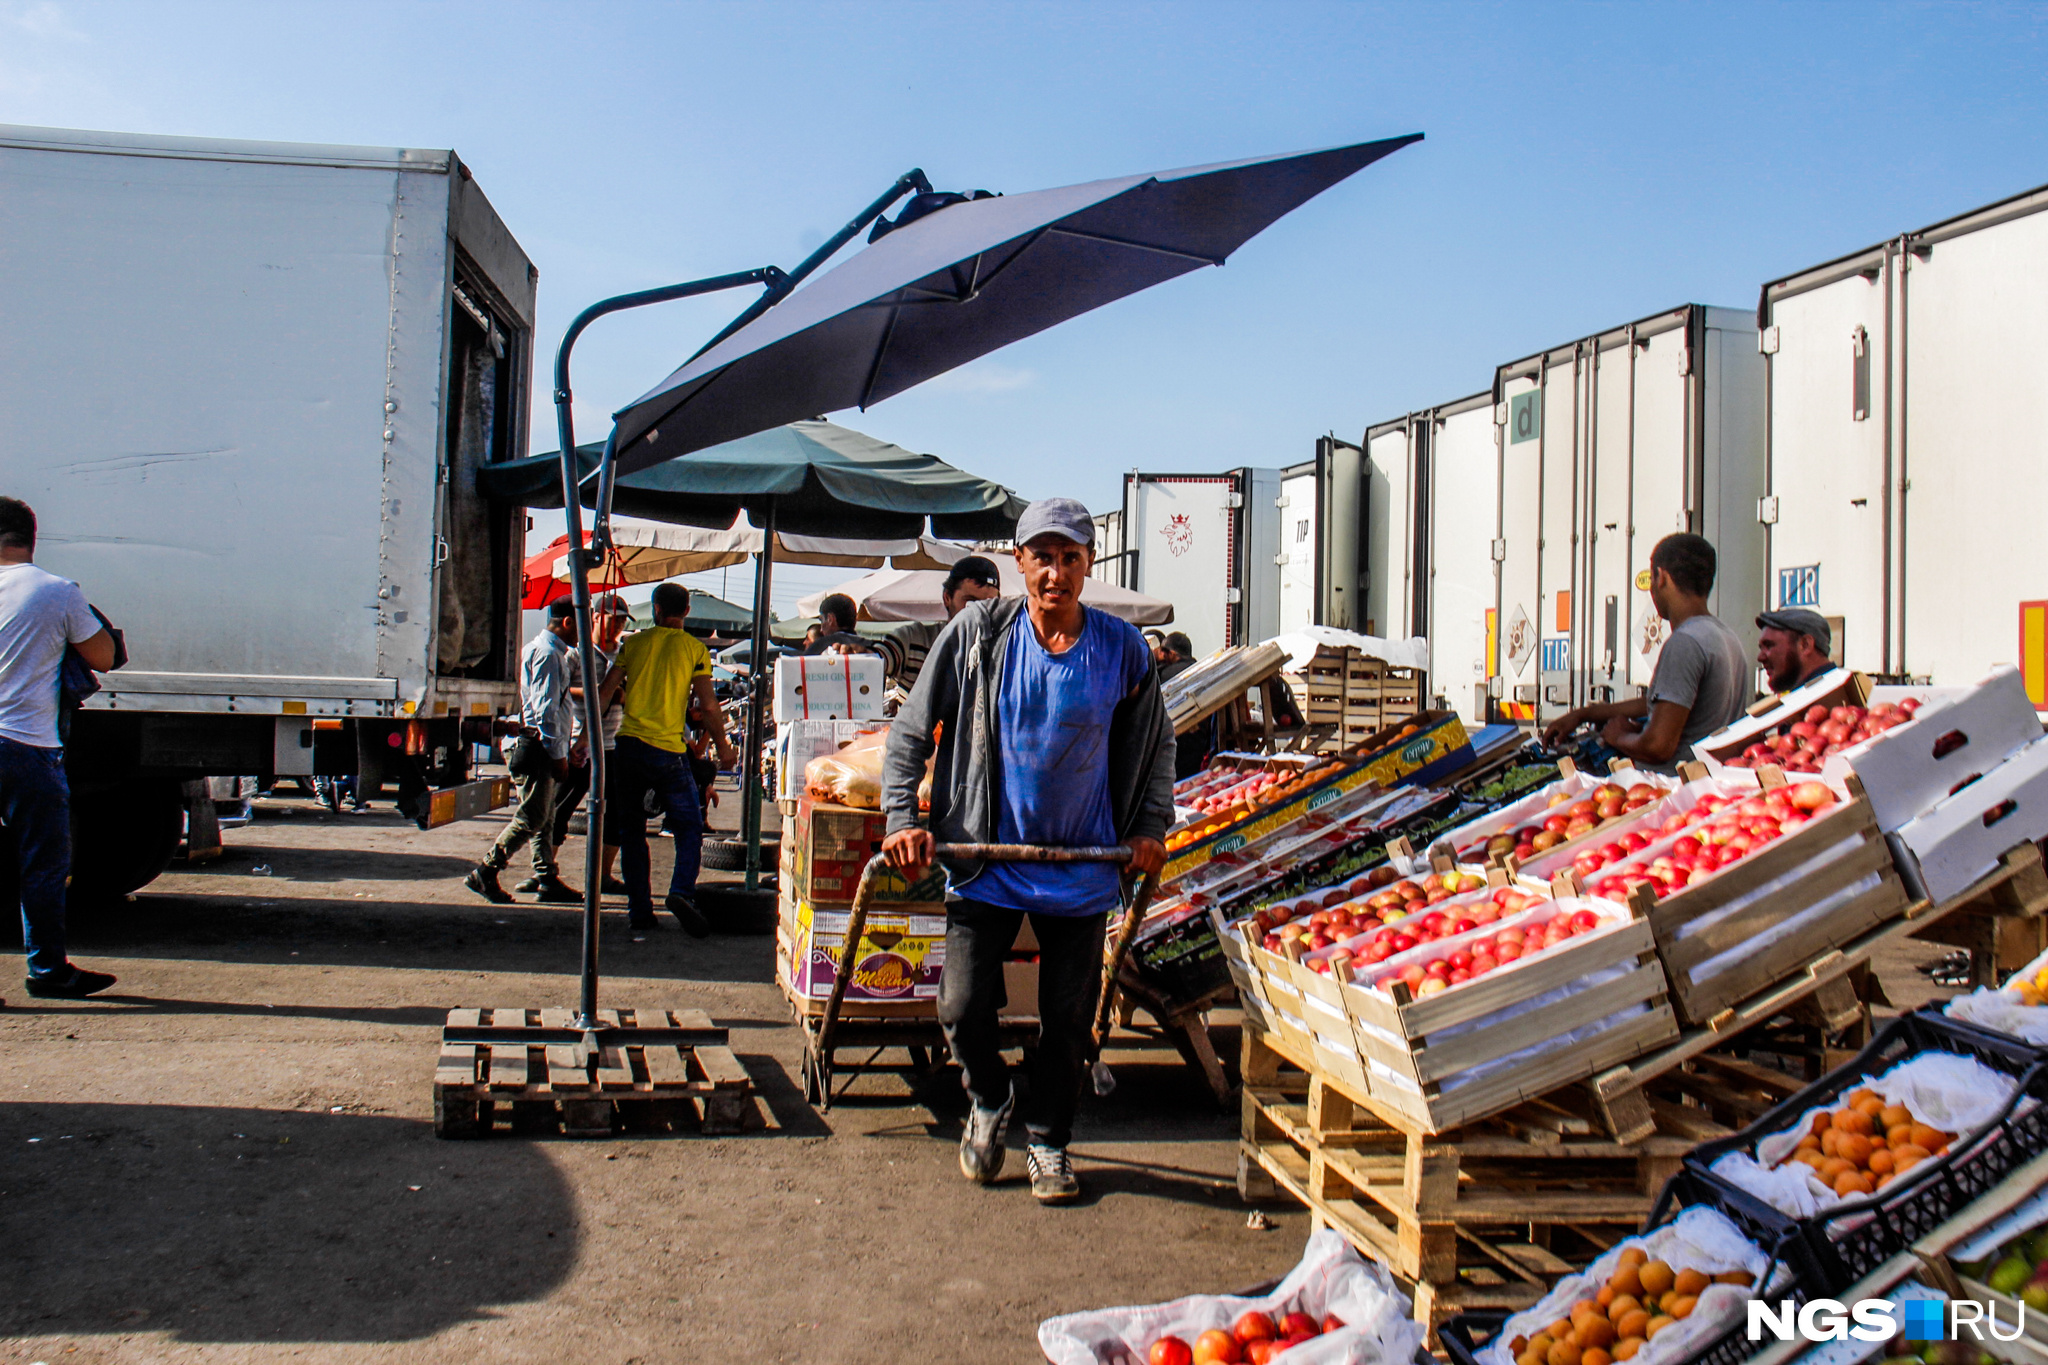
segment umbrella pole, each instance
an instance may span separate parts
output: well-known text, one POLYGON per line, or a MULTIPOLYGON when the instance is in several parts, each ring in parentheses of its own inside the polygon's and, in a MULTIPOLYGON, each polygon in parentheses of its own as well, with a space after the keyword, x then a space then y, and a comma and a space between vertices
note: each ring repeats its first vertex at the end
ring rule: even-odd
POLYGON ((758 890, 761 867, 761 830, 763 797, 761 763, 765 709, 771 702, 772 672, 765 658, 768 645, 773 559, 776 536, 776 499, 769 498, 765 506, 762 549, 758 557, 749 681, 752 699, 748 714, 742 807, 743 836, 747 845, 744 885, 749 893, 758 890))
MULTIPOLYGON (((588 306, 572 321, 556 354, 553 397, 556 407, 572 598, 577 619, 579 660, 584 682, 584 734, 594 741, 603 734, 588 573, 609 549, 610 502, 615 471, 616 427, 606 441, 598 468, 595 513, 597 532, 590 547, 583 546, 582 479, 575 456, 570 365, 574 344, 589 324, 608 313, 754 284, 776 287, 785 278, 779 268, 765 268, 612 297, 588 306)), ((585 1031, 597 1029, 599 913, 601 882, 605 762, 601 742, 589 745, 591 769, 579 997, 574 1026, 585 1031)))

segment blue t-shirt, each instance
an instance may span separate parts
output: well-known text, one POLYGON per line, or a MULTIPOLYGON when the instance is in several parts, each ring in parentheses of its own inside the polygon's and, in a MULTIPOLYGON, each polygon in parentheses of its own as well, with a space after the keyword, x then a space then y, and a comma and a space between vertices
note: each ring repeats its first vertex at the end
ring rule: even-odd
MULTIPOLYGON (((1139 632, 1131 625, 1094 609, 1086 609, 1082 636, 1061 655, 1048 652, 1025 614, 1013 626, 1002 662, 996 706, 998 756, 996 841, 1068 847, 1111 845, 1117 842, 1108 781, 1108 743, 1113 710, 1138 684, 1150 666, 1149 652, 1139 632)), ((968 897, 1003 908, 1079 917, 1115 907, 1122 869, 1116 864, 990 863, 959 890, 968 897)))

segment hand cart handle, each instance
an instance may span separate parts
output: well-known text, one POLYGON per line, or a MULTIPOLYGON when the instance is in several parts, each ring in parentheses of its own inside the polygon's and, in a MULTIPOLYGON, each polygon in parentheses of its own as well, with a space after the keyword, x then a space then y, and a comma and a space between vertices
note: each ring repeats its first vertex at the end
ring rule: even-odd
MULTIPOLYGON (((886 857, 878 852, 868 861, 856 889, 832 988, 819 1028, 817 1048, 820 1057, 830 1059, 832 1041, 864 931, 875 878, 887 866, 886 857)), ((974 844, 938 843, 933 847, 933 857, 991 861, 1062 863, 1093 862, 1127 864, 1134 854, 1127 846, 1058 847, 1012 844, 974 844)), ((1101 996, 1094 1025, 1094 1047, 1098 1053, 1107 1034, 1117 974, 1156 889, 1156 877, 1147 876, 1119 927, 1114 947, 1105 965, 1101 996)))

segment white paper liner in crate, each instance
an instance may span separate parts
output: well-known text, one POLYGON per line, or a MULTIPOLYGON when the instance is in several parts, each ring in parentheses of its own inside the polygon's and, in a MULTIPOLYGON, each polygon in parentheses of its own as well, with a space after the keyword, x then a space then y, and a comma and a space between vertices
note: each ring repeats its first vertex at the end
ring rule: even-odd
MULTIPOLYGON (((1663 1260, 1675 1270, 1694 1269, 1711 1276, 1742 1270, 1759 1279, 1770 1265, 1770 1255, 1750 1242, 1735 1224, 1716 1210, 1700 1206, 1686 1209, 1676 1219, 1644 1236, 1627 1238, 1603 1254, 1586 1271, 1563 1278, 1536 1306, 1510 1317, 1499 1332, 1476 1356, 1480 1365, 1515 1365, 1507 1347, 1515 1336, 1531 1337, 1550 1323, 1568 1317, 1572 1303, 1593 1298, 1618 1268, 1623 1251, 1640 1246, 1651 1259, 1663 1260)), ((1660 1332, 1632 1358, 1635 1365, 1658 1365, 1689 1360, 1742 1319, 1754 1290, 1732 1285, 1710 1284, 1699 1296, 1693 1313, 1660 1332)))
MULTIPOLYGON (((1957 1053, 1935 1052, 1915 1056, 1852 1088, 1868 1088, 1890 1105, 1904 1105, 1917 1122, 1958 1135, 1957 1140, 2000 1115, 2017 1087, 2017 1080, 1957 1053)), ((1712 1172, 1793 1218, 1806 1218, 1868 1196, 1839 1197, 1804 1163, 1789 1161, 1800 1140, 1811 1131, 1815 1116, 1841 1108, 1841 1098, 1803 1112, 1795 1125, 1758 1140, 1755 1156, 1739 1151, 1728 1152, 1711 1165, 1712 1172)), ((1839 1237, 1868 1219, 1847 1219, 1829 1229, 1839 1237)))
MULTIPOLYGON (((2048 1046, 2048 1006, 2027 1006, 2021 1003, 2020 995, 2009 987, 1982 989, 1951 999, 1943 1010, 1945 1016, 1961 1022, 2016 1038, 2036 1047, 2048 1046)), ((2014 973, 2010 980, 2023 979, 2032 980, 2048 967, 2048 952, 2014 973)))
POLYGON ((1192 1345, 1199 1333, 1216 1327, 1227 1331, 1241 1314, 1258 1309, 1277 1318, 1286 1311, 1302 1311, 1318 1319, 1333 1313, 1347 1326, 1298 1345, 1287 1352, 1288 1365, 1411 1365, 1427 1332, 1411 1318, 1411 1302, 1380 1263, 1365 1260, 1336 1232, 1325 1229, 1310 1236, 1303 1258, 1271 1293, 1260 1296, 1193 1295, 1162 1304, 1092 1310, 1052 1318, 1039 1325, 1038 1340, 1045 1357, 1055 1365, 1143 1365, 1152 1342, 1171 1334, 1192 1345))

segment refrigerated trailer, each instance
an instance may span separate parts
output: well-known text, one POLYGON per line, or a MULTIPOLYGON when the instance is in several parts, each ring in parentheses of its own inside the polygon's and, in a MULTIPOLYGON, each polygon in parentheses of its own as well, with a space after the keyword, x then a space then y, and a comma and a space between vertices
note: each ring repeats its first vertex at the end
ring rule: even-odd
POLYGON ((1492 553, 1498 537, 1499 471, 1493 396, 1490 390, 1369 427, 1369 497, 1385 495, 1370 517, 1368 576, 1377 586, 1369 596, 1397 627, 1393 634, 1423 635, 1430 645, 1429 680, 1440 707, 1455 710, 1470 724, 1484 724, 1497 708, 1490 705, 1488 681, 1494 670, 1498 566, 1492 553), (1395 488, 1419 490, 1419 496, 1396 507, 1392 505, 1395 488), (1395 607, 1405 603, 1405 615, 1395 618, 1395 607))
POLYGON ((76 887, 126 893, 161 873, 179 844, 186 784, 213 775, 358 775, 367 787, 396 782, 401 805, 424 825, 487 805, 495 785, 470 782, 470 740, 488 737, 492 717, 515 710, 523 509, 485 502, 473 487, 480 464, 524 454, 536 271, 458 157, 448 151, 316 146, 0 127, 0 493, 23 498, 39 515, 38 564, 76 582, 125 634, 130 659, 75 718, 66 755, 74 802, 76 887))
POLYGON ((1358 446, 1330 435, 1318 439, 1313 459, 1280 470, 1278 500, 1278 604, 1275 631, 1286 632, 1317 624, 1348 630, 1363 630, 1359 609, 1364 600, 1365 580, 1360 552, 1365 530, 1362 519, 1363 453, 1358 446))
POLYGON ((1767 488, 1761 507, 1771 606, 1809 606, 1834 620, 1840 659, 1869 673, 1955 683, 1974 681, 1996 663, 2018 663, 2036 706, 2048 709, 2048 558, 2040 547, 2048 494, 2048 187, 2042 187, 1764 285, 1756 319, 1767 380, 1767 488))
POLYGON ((1216 474, 1162 474, 1131 472, 1126 474, 1120 520, 1127 587, 1174 604, 1174 628, 1188 635, 1198 658, 1224 646, 1257 642, 1276 635, 1279 609, 1279 469, 1243 468, 1216 474))
POLYGON ((1649 556, 1659 538, 1676 531, 1694 531, 1715 545, 1719 568, 1710 606, 1754 652, 1754 615, 1764 607, 1765 544, 1758 508, 1765 489, 1765 377, 1752 316, 1745 311, 1689 304, 1500 366, 1493 386, 1494 420, 1500 428, 1497 620, 1501 634, 1496 694, 1515 716, 1543 722, 1586 702, 1624 699, 1648 684, 1667 632, 1649 597, 1649 556))

